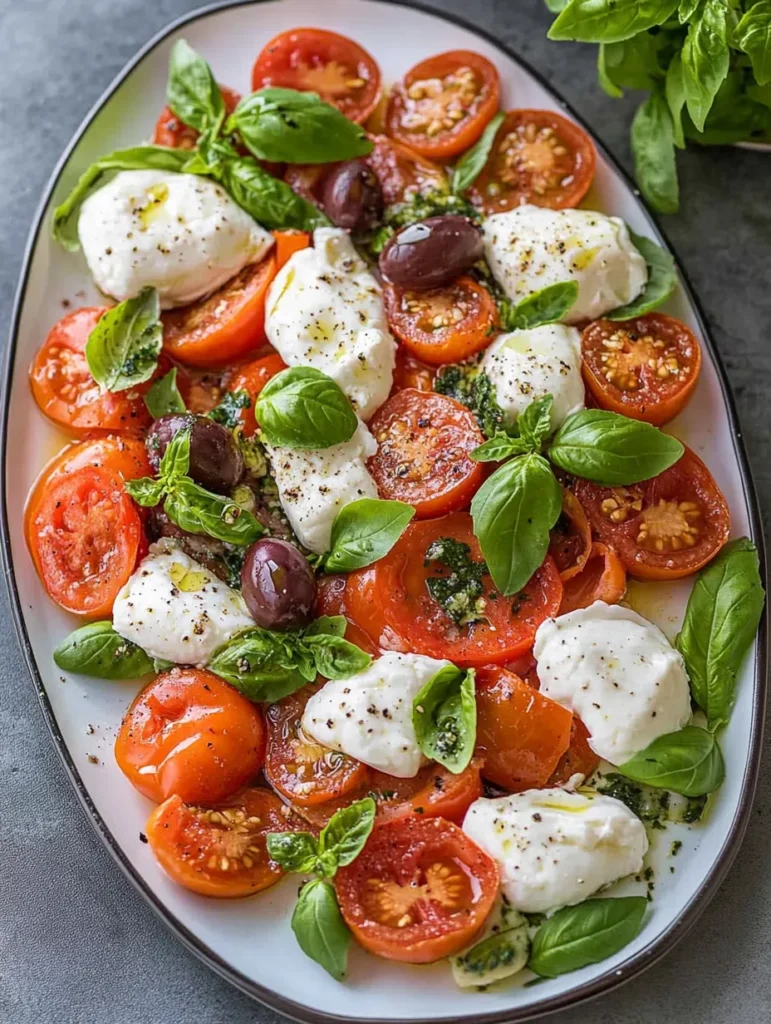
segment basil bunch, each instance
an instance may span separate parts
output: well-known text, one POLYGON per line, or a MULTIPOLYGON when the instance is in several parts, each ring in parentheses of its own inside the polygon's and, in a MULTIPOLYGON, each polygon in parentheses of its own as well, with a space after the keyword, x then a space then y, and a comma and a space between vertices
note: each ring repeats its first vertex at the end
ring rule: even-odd
POLYGON ((272 859, 287 871, 317 876, 301 888, 291 922, 293 931, 303 952, 318 963, 336 980, 342 980, 346 970, 350 933, 341 915, 334 887, 330 881, 339 867, 345 867, 354 861, 364 847, 374 825, 376 806, 374 799, 368 797, 336 812, 322 830, 318 838, 307 832, 270 833, 267 837, 267 849, 272 859))
POLYGON ((124 301, 105 312, 91 332, 85 345, 85 354, 90 373, 96 382, 111 392, 118 392, 148 381, 155 372, 162 345, 162 328, 158 295, 154 287, 146 287, 135 297, 124 301))
POLYGON ((154 668, 153 660, 137 645, 116 633, 110 621, 100 621, 87 624, 73 631, 53 652, 54 663, 61 669, 100 679, 117 680, 135 679, 152 672, 154 668))
POLYGON ((295 449, 322 449, 347 442, 352 438, 358 427, 358 420, 348 399, 337 383, 329 376, 314 368, 299 366, 285 369, 274 376, 261 391, 255 405, 255 415, 264 438, 271 445, 295 449))
POLYGON ((177 433, 169 443, 161 460, 157 479, 146 477, 124 482, 125 489, 138 504, 144 507, 153 507, 165 499, 164 510, 171 520, 182 529, 192 533, 205 534, 233 545, 248 545, 262 535, 264 528, 251 513, 224 496, 210 492, 193 481, 188 475, 190 460, 190 440, 191 432, 189 428, 177 433))
POLYGON ((652 0, 547 0, 548 8, 558 14, 549 32, 549 39, 599 42, 598 75, 601 87, 612 97, 621 97, 624 89, 645 90, 650 94, 635 114, 631 134, 637 181, 646 200, 661 213, 674 213, 680 207, 675 152, 689 141, 705 144, 723 144, 752 139, 771 140, 771 3, 767 0, 652 0))
POLYGON ((476 739, 477 716, 474 685, 475 673, 473 669, 462 670, 450 665, 439 670, 421 689, 413 700, 412 720, 418 745, 426 757, 439 763, 455 774, 462 772, 468 765, 473 755, 476 739))
POLYGON ((307 683, 315 681, 318 675, 331 679, 344 679, 363 671, 372 663, 372 657, 344 638, 346 619, 342 616, 323 616, 304 629, 275 632, 257 627, 240 632, 215 652, 207 667, 211 671, 220 676, 254 702, 275 702, 295 692, 307 683))

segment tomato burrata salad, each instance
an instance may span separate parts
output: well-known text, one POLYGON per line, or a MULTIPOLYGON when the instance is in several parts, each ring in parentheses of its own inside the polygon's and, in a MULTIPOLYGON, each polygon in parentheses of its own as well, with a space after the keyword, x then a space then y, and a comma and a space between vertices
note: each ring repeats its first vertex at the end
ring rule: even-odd
POLYGON ((115 151, 89 167, 54 217, 54 236, 70 250, 81 249, 104 304, 71 310, 50 330, 29 371, 38 408, 72 439, 43 471, 26 503, 25 530, 30 554, 49 598, 81 621, 53 655, 60 669, 98 678, 139 680, 115 743, 115 759, 130 783, 154 805, 144 832, 158 863, 179 884, 206 898, 251 897, 293 871, 304 878, 291 922, 299 947, 335 978, 344 978, 351 938, 376 955, 415 964, 449 958, 458 985, 482 987, 518 975, 552 977, 611 955, 635 937, 645 921, 646 897, 597 895, 644 868, 649 828, 673 820, 696 822, 724 776, 719 734, 730 713, 736 676, 764 603, 755 549, 748 539, 729 540, 731 513, 708 467, 665 428, 692 397, 701 370, 701 345, 688 326, 658 310, 677 285, 672 257, 616 217, 582 207, 596 165, 593 143, 581 128, 553 110, 500 110, 499 71, 481 54, 457 50, 427 58, 385 89, 376 60, 353 40, 318 29, 296 29, 271 40, 255 58, 251 93, 243 97, 216 81, 205 59, 182 40, 172 50, 167 98, 150 143, 115 151), (675 641, 624 603, 628 579, 662 582, 698 578, 675 641))

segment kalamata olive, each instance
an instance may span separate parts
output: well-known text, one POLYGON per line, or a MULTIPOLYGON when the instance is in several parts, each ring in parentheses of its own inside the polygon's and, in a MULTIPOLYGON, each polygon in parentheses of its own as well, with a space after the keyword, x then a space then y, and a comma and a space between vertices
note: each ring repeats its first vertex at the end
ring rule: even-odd
POLYGON ((383 211, 383 196, 377 177, 363 160, 352 160, 341 164, 329 173, 324 182, 322 197, 322 206, 329 217, 336 226, 352 231, 370 230, 378 221, 383 211))
POLYGON ((228 493, 240 482, 244 472, 243 458, 231 432, 223 426, 205 417, 191 414, 175 413, 163 416, 154 421, 147 434, 145 443, 151 464, 156 472, 162 457, 171 439, 181 430, 191 428, 189 476, 202 486, 217 493, 228 493))
POLYGON ((396 286, 413 290, 431 289, 447 285, 483 257, 483 247, 480 232, 468 219, 459 215, 444 215, 429 218, 402 229, 388 243, 379 256, 379 268, 384 277, 396 286))
POLYGON ((295 546, 287 541, 265 538, 255 542, 248 549, 241 573, 242 592, 250 613, 258 625, 266 629, 280 630, 303 627, 312 619, 316 595, 316 584, 314 574, 307 560, 295 546))

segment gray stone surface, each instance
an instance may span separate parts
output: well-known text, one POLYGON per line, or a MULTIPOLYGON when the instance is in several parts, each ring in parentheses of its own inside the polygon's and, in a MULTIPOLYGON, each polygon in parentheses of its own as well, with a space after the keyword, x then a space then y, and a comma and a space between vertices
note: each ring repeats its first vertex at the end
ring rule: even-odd
MULTIPOLYGON (((219 1024, 273 1023, 279 1019, 220 980, 179 945, 121 874, 91 829, 70 788, 46 730, 15 642, 4 592, 0 596, 0 928, 0 1023, 5 1024, 219 1024)), ((0 300, 6 324, 30 220, 53 165, 86 111, 136 49, 168 21, 197 5, 187 0, 0 0, 0 108, 2 120, 0 218, 5 249, 0 271, 0 300)), ((728 149, 684 154, 680 161, 683 198, 682 214, 663 223, 703 303, 733 385, 763 507, 771 506, 771 433, 767 414, 771 381, 769 242, 771 235, 770 156, 728 149)), ((771 1021, 771 796, 768 784, 762 780, 747 839, 731 875, 690 936, 668 958, 643 977, 598 1002, 558 1015, 559 1024, 754 1024, 771 1021)), ((611 101, 595 85, 593 48, 551 44, 544 38, 549 19, 540 0, 434 0, 434 6, 464 15, 492 31, 540 69, 588 120, 611 150, 629 167, 627 124, 634 100, 611 101)))

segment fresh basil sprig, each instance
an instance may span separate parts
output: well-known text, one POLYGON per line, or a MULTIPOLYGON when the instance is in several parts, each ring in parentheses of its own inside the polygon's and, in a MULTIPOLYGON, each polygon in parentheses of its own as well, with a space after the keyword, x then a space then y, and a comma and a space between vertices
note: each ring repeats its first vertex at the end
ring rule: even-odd
POLYGON ((152 416, 156 419, 171 413, 183 413, 187 410, 177 385, 177 375, 178 371, 175 366, 164 377, 160 378, 153 383, 144 397, 145 405, 152 416))
POLYGON ((673 292, 677 284, 677 274, 675 262, 668 252, 646 237, 637 235, 629 228, 629 235, 634 245, 645 259, 648 271, 648 278, 642 293, 629 303, 606 314, 606 319, 620 321, 644 315, 661 305, 673 292))
POLYGON ((426 757, 441 764, 454 774, 459 774, 467 767, 473 755, 476 739, 477 713, 475 695, 475 674, 473 669, 462 670, 451 665, 440 669, 421 689, 413 700, 412 720, 418 745, 426 757))
POLYGON ((671 17, 677 9, 679 0, 648 0, 644 4, 637 0, 570 0, 549 29, 548 38, 555 40, 569 40, 585 42, 601 40, 605 42, 619 42, 657 26, 671 17))
POLYGON ((498 130, 505 117, 504 112, 498 112, 487 125, 479 139, 470 149, 465 152, 453 169, 451 181, 452 193, 461 194, 471 186, 483 169, 490 154, 498 130))
POLYGON ((727 724, 734 701, 737 673, 757 631, 765 601, 756 547, 748 538, 741 538, 726 546, 714 561, 701 571, 690 594, 682 628, 674 641, 685 661, 693 698, 706 714, 709 728, 713 731, 727 724))
POLYGON ((114 629, 110 621, 101 621, 87 624, 73 631, 53 652, 53 660, 59 668, 94 678, 116 680, 135 679, 154 671, 153 660, 137 645, 119 635, 114 629))
POLYGON ((303 832, 272 833, 267 836, 267 849, 272 859, 287 871, 317 875, 301 889, 291 922, 298 943, 305 954, 320 964, 335 980, 342 980, 346 970, 350 933, 341 915, 334 887, 330 881, 340 867, 344 867, 353 862, 363 849, 374 825, 376 806, 374 799, 367 797, 336 812, 322 830, 317 840, 311 833, 303 832))
POLYGON ((290 367, 275 375, 262 390, 255 405, 255 415, 266 441, 275 446, 296 449, 323 449, 346 442, 352 438, 358 427, 358 421, 348 398, 333 379, 319 370, 309 367, 290 367))
POLYGON ((528 330, 541 326, 562 321, 578 298, 578 283, 574 280, 552 284, 531 294, 516 305, 512 305, 507 299, 499 303, 502 328, 507 331, 528 330))
POLYGON ((725 770, 723 757, 717 741, 711 732, 696 726, 687 726, 680 731, 660 736, 645 749, 623 764, 617 767, 617 771, 636 782, 675 792, 687 797, 696 797, 708 794, 718 789, 724 780, 725 770))
POLYGON ((239 633, 216 651, 207 666, 209 670, 222 677, 251 700, 257 702, 274 702, 295 692, 308 682, 314 682, 319 674, 328 679, 346 679, 363 671, 372 663, 372 657, 343 638, 347 622, 343 616, 323 616, 304 629, 275 632, 256 627, 239 633))
POLYGON ((226 116, 226 109, 222 95, 209 66, 185 40, 178 40, 172 48, 170 59, 166 98, 168 105, 179 120, 200 132, 211 130, 219 130, 226 116))
POLYGON ((648 901, 642 896, 591 899, 580 904, 559 910, 541 924, 533 939, 528 967, 542 977, 553 978, 604 960, 618 952, 632 941, 640 932, 648 901))
POLYGON ((145 382, 151 378, 156 368, 162 345, 162 329, 159 300, 156 288, 146 287, 135 297, 124 301, 104 313, 90 333, 85 348, 85 355, 91 375, 98 384, 112 392, 121 391, 145 382))
POLYGON ((328 572, 349 572, 369 565, 383 557, 391 550, 415 515, 415 509, 402 501, 362 498, 348 504, 337 513, 332 526, 330 551, 320 559, 320 565, 328 572))

